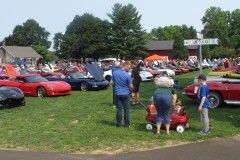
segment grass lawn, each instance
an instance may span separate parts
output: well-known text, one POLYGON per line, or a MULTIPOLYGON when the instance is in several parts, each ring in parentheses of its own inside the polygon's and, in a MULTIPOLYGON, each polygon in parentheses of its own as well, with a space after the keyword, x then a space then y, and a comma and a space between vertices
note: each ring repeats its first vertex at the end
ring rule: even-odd
MULTIPOLYGON (((66 152, 92 153, 97 151, 102 152, 127 152, 135 150, 149 149, 170 144, 177 144, 181 142, 193 142, 200 141, 217 137, 226 137, 238 134, 240 133, 240 106, 226 106, 216 109, 209 110, 210 122, 213 128, 210 135, 202 136, 197 134, 201 127, 199 114, 197 110, 197 101, 188 98, 182 94, 183 89, 177 90, 179 97, 186 107, 186 111, 190 117, 190 128, 181 134, 172 129, 171 136, 165 136, 165 130, 162 131, 163 134, 158 138, 155 134, 156 130, 154 127, 153 131, 147 131, 145 128, 147 122, 145 120, 146 110, 139 106, 135 106, 131 108, 131 128, 115 128, 115 108, 112 107, 112 89, 110 86, 107 90, 93 91, 81 92, 83 91, 73 91, 71 95, 67 96, 46 98, 26 97, 26 106, 10 109, 0 110, 0 148, 9 149, 18 149, 39 151, 66 152)), ((148 104, 155 88, 154 82, 142 82, 140 89, 141 99, 143 103, 148 104)), ((182 87, 186 86, 193 83, 193 77, 199 75, 198 70, 190 73, 176 76, 179 80, 182 87)), ((204 69, 203 72, 207 73, 209 69, 204 69)))

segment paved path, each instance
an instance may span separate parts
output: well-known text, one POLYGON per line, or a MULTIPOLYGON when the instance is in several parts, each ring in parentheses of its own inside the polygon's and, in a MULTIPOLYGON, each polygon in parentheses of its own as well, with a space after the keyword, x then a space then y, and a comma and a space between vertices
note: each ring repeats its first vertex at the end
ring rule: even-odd
POLYGON ((0 160, 238 160, 240 155, 239 148, 240 150, 240 135, 229 138, 223 139, 218 139, 201 142, 188 144, 177 146, 159 149, 147 151, 127 153, 115 155, 87 155, 71 154, 49 153, 19 151, 4 150, 0 151, 0 160))

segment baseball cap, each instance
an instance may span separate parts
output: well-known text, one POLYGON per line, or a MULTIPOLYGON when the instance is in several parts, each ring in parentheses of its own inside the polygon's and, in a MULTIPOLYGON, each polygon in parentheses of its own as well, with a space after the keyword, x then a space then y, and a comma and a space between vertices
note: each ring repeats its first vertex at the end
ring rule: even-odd
POLYGON ((205 80, 206 80, 206 75, 202 74, 201 73, 198 77, 198 79, 205 80))

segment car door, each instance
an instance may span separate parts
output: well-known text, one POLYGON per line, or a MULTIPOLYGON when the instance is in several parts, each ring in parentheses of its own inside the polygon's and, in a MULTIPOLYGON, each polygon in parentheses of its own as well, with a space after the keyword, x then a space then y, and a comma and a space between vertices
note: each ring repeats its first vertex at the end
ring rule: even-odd
POLYGON ((226 82, 225 84, 224 82, 226 90, 223 92, 225 92, 224 95, 225 95, 224 100, 240 100, 240 82, 226 82))
POLYGON ((66 83, 67 81, 68 85, 69 83, 73 90, 74 89, 79 89, 81 84, 81 81, 83 80, 79 79, 75 79, 69 75, 66 76, 66 81, 65 81, 66 83))
POLYGON ((16 80, 19 84, 19 85, 18 89, 19 87, 23 92, 25 95, 32 95, 31 91, 32 93, 32 88, 30 84, 25 81, 27 80, 23 77, 17 77, 16 80))
POLYGON ((15 87, 19 88, 20 85, 18 81, 17 82, 15 77, 13 77, 7 80, 1 80, 0 85, 3 86, 15 87))

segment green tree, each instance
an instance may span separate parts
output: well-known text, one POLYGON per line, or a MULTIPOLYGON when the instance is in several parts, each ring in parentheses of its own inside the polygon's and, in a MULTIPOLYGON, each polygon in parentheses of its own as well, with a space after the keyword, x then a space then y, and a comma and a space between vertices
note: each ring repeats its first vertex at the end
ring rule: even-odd
POLYGON ((174 39, 174 35, 179 34, 181 34, 184 39, 191 39, 196 38, 196 28, 195 30, 192 26, 188 27, 185 25, 180 26, 174 25, 175 26, 171 25, 172 26, 167 26, 163 28, 159 27, 159 28, 152 29, 151 33, 152 33, 155 40, 172 40, 174 39))
POLYGON ((182 25, 180 29, 180 33, 181 32, 184 39, 195 39, 196 37, 196 33, 197 33, 196 29, 192 26, 188 27, 186 25, 182 25))
POLYGON ((92 57, 96 59, 98 59, 102 54, 107 52, 108 50, 108 39, 109 23, 93 16, 92 14, 85 13, 84 15, 80 16, 77 15, 73 20, 67 27, 66 31, 62 38, 62 40, 60 46, 60 51, 63 57, 68 58, 79 58, 92 57))
POLYGON ((234 48, 236 53, 236 54, 240 54, 236 51, 240 51, 238 50, 240 47, 240 9, 237 9, 235 10, 231 13, 229 21, 230 27, 229 35, 231 43, 231 48, 234 48))
POLYGON ((210 51, 209 52, 209 53, 212 58, 225 57, 232 57, 233 56, 233 52, 226 48, 222 47, 216 47, 210 51))
POLYGON ((136 8, 131 4, 126 5, 124 6, 118 3, 116 3, 113 8, 113 10, 111 14, 110 13, 106 14, 111 18, 112 22, 111 24, 110 39, 113 54, 120 55, 121 60, 122 59, 131 59, 136 56, 145 56, 146 54, 145 49, 146 51, 146 37, 145 32, 142 28, 140 23, 141 17, 138 13, 136 8))
POLYGON ((202 31, 206 38, 218 38, 219 40, 219 44, 217 45, 224 47, 229 47, 230 42, 229 39, 229 24, 228 26, 229 17, 230 13, 226 11, 222 11, 221 8, 217 7, 209 7, 211 8, 207 9, 204 15, 201 20, 202 20, 202 24, 204 25, 204 29, 202 31))
POLYGON ((54 40, 53 50, 54 49, 56 54, 60 54, 60 48, 63 38, 63 34, 60 32, 56 33, 55 33, 53 40, 54 40))
POLYGON ((53 59, 53 53, 51 51, 50 52, 46 46, 36 45, 34 45, 33 48, 36 52, 43 56, 44 63, 45 62, 51 62, 53 59))
POLYGON ((31 19, 29 19, 22 25, 18 25, 14 28, 13 33, 13 34, 5 38, 6 42, 7 45, 18 46, 32 46, 37 45, 44 46, 48 48, 50 47, 51 43, 52 42, 48 41, 48 38, 50 34, 49 32, 44 29, 46 28, 41 27, 35 20, 31 19))
POLYGON ((183 59, 187 60, 189 55, 188 49, 184 46, 184 39, 182 35, 183 34, 178 33, 176 34, 175 34, 173 38, 174 38, 173 51, 173 57, 177 59, 183 59))
POLYGON ((154 34, 154 39, 159 40, 171 40, 175 39, 173 38, 176 33, 177 35, 180 31, 180 27, 176 25, 175 26, 171 25, 172 26, 167 26, 163 28, 159 27, 160 28, 154 29, 152 31, 153 36, 154 34))

